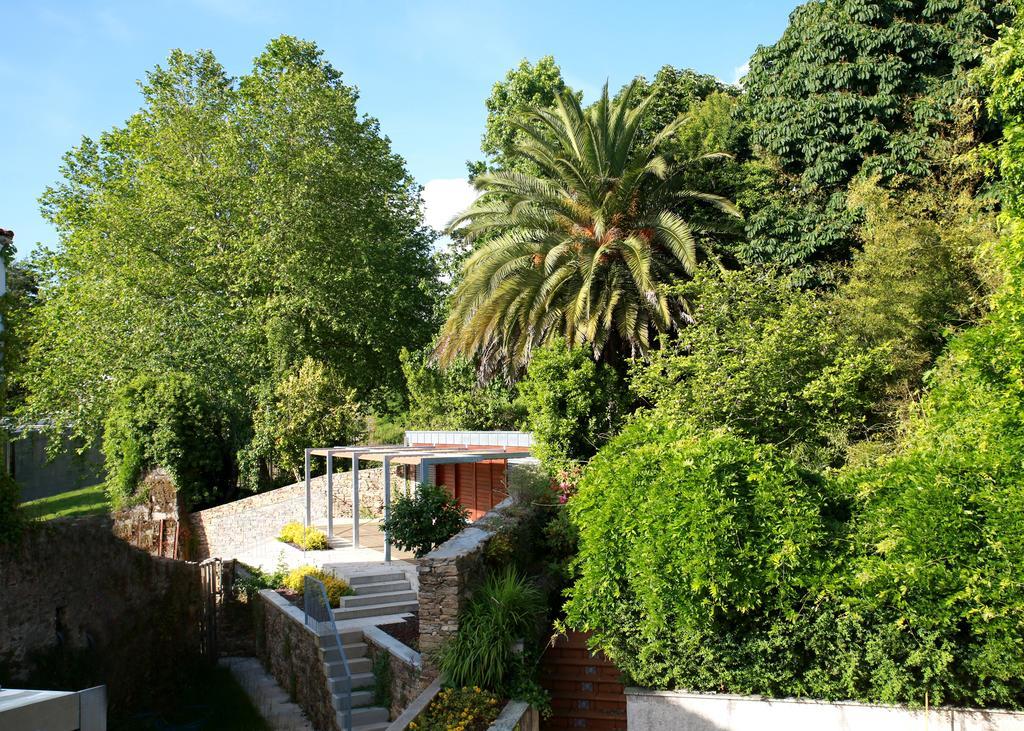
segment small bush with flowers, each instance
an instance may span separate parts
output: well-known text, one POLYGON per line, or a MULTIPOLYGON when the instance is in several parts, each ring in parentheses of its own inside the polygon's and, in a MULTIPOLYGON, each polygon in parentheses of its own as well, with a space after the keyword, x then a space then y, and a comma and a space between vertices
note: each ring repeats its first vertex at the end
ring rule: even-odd
POLYGON ((305 586, 305 576, 310 575, 324 583, 330 606, 335 607, 340 606, 341 597, 355 593, 344 580, 337 577, 332 573, 314 566, 306 565, 292 570, 283 578, 283 588, 300 597, 303 595, 305 586))
POLYGON ((312 527, 306 527, 296 521, 290 521, 283 526, 278 537, 279 541, 291 544, 302 550, 325 550, 329 548, 326 534, 322 530, 312 527))
POLYGON ((498 695, 475 686, 459 688, 445 688, 441 690, 424 713, 409 725, 409 729, 416 731, 485 731, 501 712, 502 704, 498 695))

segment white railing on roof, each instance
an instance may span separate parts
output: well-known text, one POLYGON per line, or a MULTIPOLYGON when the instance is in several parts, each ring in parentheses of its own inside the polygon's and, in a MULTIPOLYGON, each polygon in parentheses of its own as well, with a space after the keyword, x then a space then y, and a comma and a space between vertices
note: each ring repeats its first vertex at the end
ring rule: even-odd
POLYGON ((437 445, 459 445, 517 447, 533 447, 533 433, 516 431, 474 431, 452 430, 410 430, 405 432, 405 446, 422 444, 437 445))

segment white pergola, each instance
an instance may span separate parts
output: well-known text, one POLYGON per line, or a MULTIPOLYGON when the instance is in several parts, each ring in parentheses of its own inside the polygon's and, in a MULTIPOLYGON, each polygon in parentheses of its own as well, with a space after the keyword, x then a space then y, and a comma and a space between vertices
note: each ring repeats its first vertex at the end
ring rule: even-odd
MULTIPOLYGON (((335 459, 347 459, 352 461, 352 548, 358 548, 360 523, 359 506, 359 466, 361 461, 378 462, 383 465, 384 493, 384 516, 386 520, 390 515, 391 489, 391 468, 392 464, 413 465, 418 468, 421 482, 427 479, 429 468, 441 464, 474 463, 490 459, 508 459, 510 455, 517 457, 525 456, 519 451, 511 451, 505 446, 486 447, 416 446, 348 446, 306 448, 305 453, 305 526, 311 525, 311 458, 323 456, 326 460, 327 492, 327 536, 333 538, 333 480, 335 459)), ((385 561, 391 561, 391 547, 390 536, 385 533, 385 561)))

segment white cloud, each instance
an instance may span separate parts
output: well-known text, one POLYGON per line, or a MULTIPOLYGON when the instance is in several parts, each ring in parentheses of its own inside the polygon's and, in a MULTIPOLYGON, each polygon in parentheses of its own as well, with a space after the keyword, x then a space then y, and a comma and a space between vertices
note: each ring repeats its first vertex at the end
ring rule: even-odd
POLYGON ((457 178, 455 179, 434 179, 427 182, 424 186, 422 195, 423 199, 423 219, 426 224, 439 231, 443 230, 453 217, 465 210, 479 195, 478 191, 465 179, 457 178))
POLYGON ((750 67, 749 60, 742 65, 734 69, 734 74, 733 85, 740 86, 742 85, 741 80, 749 71, 750 67))

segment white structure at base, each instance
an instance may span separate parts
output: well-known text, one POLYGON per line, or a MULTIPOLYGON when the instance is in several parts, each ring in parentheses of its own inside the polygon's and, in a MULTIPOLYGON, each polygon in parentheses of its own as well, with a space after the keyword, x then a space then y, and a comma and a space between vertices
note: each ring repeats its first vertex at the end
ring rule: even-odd
POLYGON ((0 728, 4 731, 107 731, 107 702, 105 685, 76 692, 5 689, 0 689, 0 728))
POLYGON ((831 702, 791 699, 769 699, 761 697, 694 693, 677 691, 656 691, 638 688, 627 688, 627 725, 630 731, 660 731, 668 729, 675 731, 821 731, 834 729, 845 731, 1024 731, 1024 713, 995 710, 940 708, 910 710, 906 707, 874 705, 851 702, 831 702))

